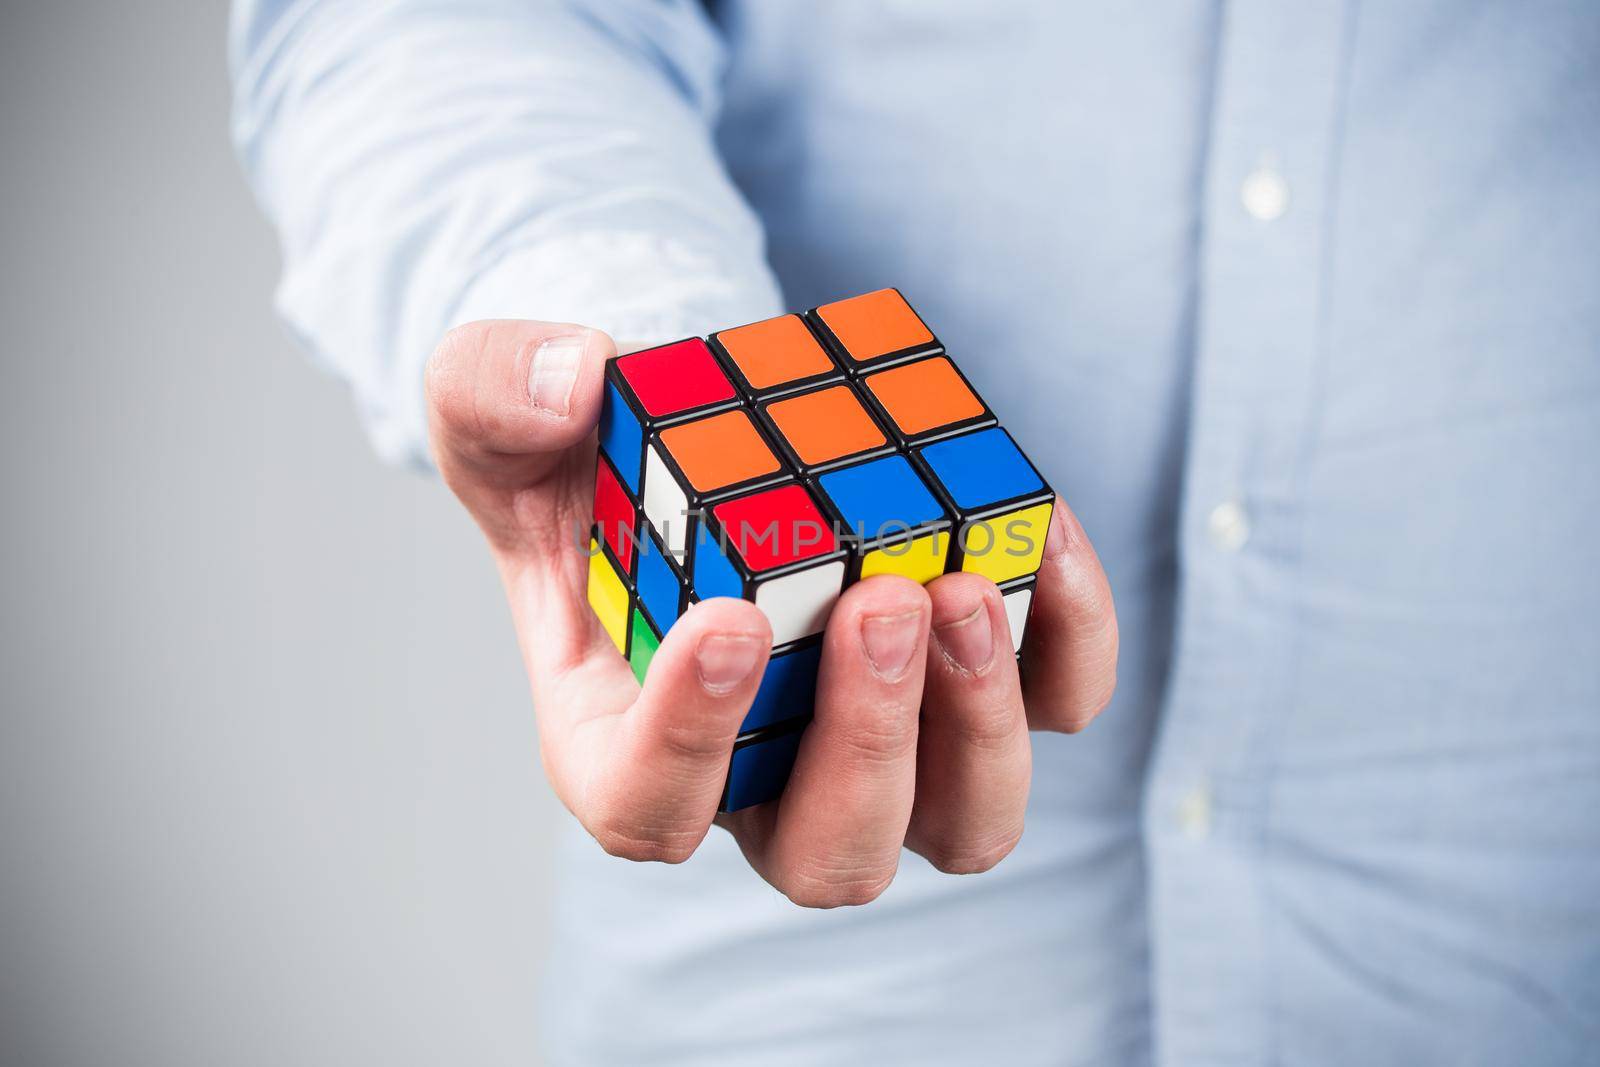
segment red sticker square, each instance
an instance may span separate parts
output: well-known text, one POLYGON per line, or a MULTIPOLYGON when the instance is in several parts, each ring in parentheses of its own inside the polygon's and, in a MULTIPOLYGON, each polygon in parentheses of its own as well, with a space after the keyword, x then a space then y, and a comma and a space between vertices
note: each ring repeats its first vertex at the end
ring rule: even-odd
POLYGON ((602 538, 620 563, 624 571, 631 574, 636 532, 634 505, 610 465, 603 457, 597 463, 594 504, 594 516, 602 538))
POLYGON ((734 399, 734 387, 703 340, 693 338, 620 357, 617 361, 617 368, 632 389, 649 416, 662 417, 734 399))
POLYGON ((713 507, 712 512, 721 526, 731 550, 737 552, 751 571, 759 572, 814 557, 828 555, 836 551, 837 541, 831 526, 806 489, 799 485, 789 484, 731 500, 713 507))

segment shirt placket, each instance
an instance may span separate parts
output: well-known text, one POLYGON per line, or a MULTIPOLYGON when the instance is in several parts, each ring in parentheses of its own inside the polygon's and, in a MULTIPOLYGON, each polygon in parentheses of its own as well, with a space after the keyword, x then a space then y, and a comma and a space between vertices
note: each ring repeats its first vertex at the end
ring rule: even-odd
POLYGON ((1221 21, 1203 200, 1194 380, 1180 532, 1180 586, 1174 665, 1146 797, 1145 826, 1150 882, 1154 1038, 1159 1063, 1239 1065, 1270 1062, 1274 973, 1265 896, 1268 804, 1276 725, 1291 712, 1302 470, 1313 411, 1343 71, 1348 61, 1350 11, 1344 3, 1227 3, 1221 21))

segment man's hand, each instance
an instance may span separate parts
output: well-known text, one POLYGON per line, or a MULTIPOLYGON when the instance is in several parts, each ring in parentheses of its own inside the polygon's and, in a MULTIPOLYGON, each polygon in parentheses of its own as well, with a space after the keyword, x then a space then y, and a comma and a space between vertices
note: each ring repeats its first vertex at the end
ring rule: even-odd
POLYGON ((781 800, 719 817, 717 809, 734 739, 766 666, 772 632, 761 610, 743 600, 709 599, 688 611, 662 641, 642 689, 588 607, 586 547, 579 537, 590 521, 603 364, 617 352, 606 335, 574 325, 495 320, 465 325, 449 333, 429 362, 427 384, 433 450, 443 476, 486 534, 507 591, 537 711, 544 765, 558 796, 607 852, 632 859, 681 862, 693 854, 714 820, 732 832, 754 869, 798 904, 821 907, 866 903, 892 881, 903 845, 950 873, 987 871, 1011 851, 1022 831, 1031 767, 1029 728, 1077 732, 1106 706, 1115 685, 1117 626, 1108 582, 1080 525, 1058 498, 1024 650, 1028 678, 1020 681, 1001 598, 993 583, 972 574, 946 574, 924 588, 901 577, 879 576, 857 583, 842 594, 827 626, 815 711, 781 800))

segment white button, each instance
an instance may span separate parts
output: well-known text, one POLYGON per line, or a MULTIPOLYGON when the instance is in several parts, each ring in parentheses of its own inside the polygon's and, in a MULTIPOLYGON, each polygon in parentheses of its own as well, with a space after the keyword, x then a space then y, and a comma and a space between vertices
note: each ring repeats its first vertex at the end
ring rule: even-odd
POLYGON ((1247 212, 1257 220, 1265 222, 1276 220, 1284 214, 1289 200, 1289 191, 1285 179, 1269 159, 1264 161, 1246 177, 1240 192, 1242 203, 1247 212))
POLYGON ((1220 550, 1228 552, 1238 551, 1248 542, 1251 532, 1249 517, 1242 505, 1235 501, 1231 500, 1216 505, 1208 515, 1208 532, 1213 545, 1220 550))
POLYGON ((1177 806, 1177 823, 1184 836, 1192 840, 1204 840, 1209 836, 1212 820, 1212 808, 1210 792, 1203 784, 1193 788, 1182 797, 1177 806))

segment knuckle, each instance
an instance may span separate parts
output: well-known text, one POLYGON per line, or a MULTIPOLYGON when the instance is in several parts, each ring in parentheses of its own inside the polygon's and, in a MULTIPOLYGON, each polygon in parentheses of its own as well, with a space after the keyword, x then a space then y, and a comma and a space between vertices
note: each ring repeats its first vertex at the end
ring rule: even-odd
POLYGON ((1021 826, 1004 831, 997 836, 964 841, 935 841, 923 853, 930 864, 943 873, 954 875, 979 874, 993 869, 1013 851, 1021 838, 1021 826))
POLYGON ((848 873, 811 870, 798 872, 780 889, 794 905, 810 909, 827 909, 862 906, 876 900, 893 881, 894 869, 886 870, 866 870, 848 873))
POLYGON ((589 827, 589 831, 604 852, 611 856, 636 862, 655 862, 678 864, 687 860, 696 850, 703 833, 663 827, 655 828, 623 825, 615 821, 604 821, 589 827))

